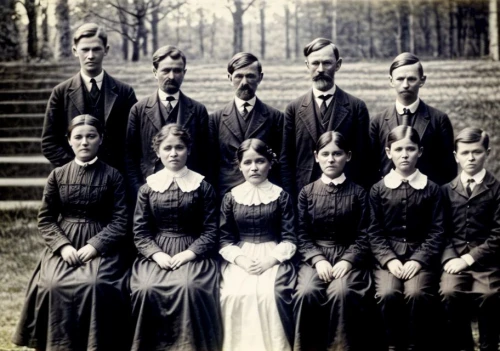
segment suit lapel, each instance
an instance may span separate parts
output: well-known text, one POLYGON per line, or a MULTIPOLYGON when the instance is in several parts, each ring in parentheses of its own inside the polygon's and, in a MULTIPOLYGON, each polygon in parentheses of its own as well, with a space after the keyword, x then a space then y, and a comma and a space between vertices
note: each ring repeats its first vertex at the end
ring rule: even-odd
POLYGON ((451 186, 454 191, 466 199, 469 199, 469 197, 460 179, 460 175, 459 175, 451 182, 451 186))
POLYGON ((242 142, 244 137, 241 132, 241 129, 237 120, 237 113, 235 105, 234 100, 226 106, 223 111, 222 116, 222 122, 228 129, 236 138, 240 142, 242 142))
POLYGON ((298 115, 300 119, 301 119, 312 138, 315 142, 318 138, 317 133, 317 120, 314 109, 314 103, 312 90, 308 93, 307 93, 302 101, 302 105, 298 108, 298 115))
POLYGON ((179 107, 178 114, 177 123, 185 127, 188 125, 194 114, 192 101, 187 97, 181 92, 180 91, 179 102, 179 107))
POLYGON ((388 113, 385 117, 386 125, 388 129, 389 133, 391 131, 398 126, 397 115, 397 113, 395 105, 394 106, 391 112, 388 113))
POLYGON ((482 182, 481 183, 476 185, 473 190, 470 199, 472 199, 479 196, 490 189, 490 187, 494 181, 494 178, 487 172, 482 182))
POLYGON ((146 105, 145 112, 144 112, 146 116, 152 123, 158 131, 162 128, 162 118, 160 114, 159 106, 157 105, 158 103, 158 94, 156 91, 156 93, 148 97, 148 100, 146 105))
MULTIPOLYGON (((79 114, 85 114, 85 103, 82 84, 82 79, 80 73, 76 74, 78 75, 73 76, 71 83, 68 89, 68 95, 74 106, 77 110, 79 114)), ((75 114, 72 118, 76 116, 75 114)))
POLYGON ((334 96, 334 101, 332 101, 335 105, 333 106, 334 108, 330 117, 329 130, 333 130, 333 131, 337 130, 348 114, 349 110, 345 107, 349 105, 345 95, 341 89, 337 87, 337 90, 334 96))
POLYGON ((422 139, 428 124, 429 124, 430 118, 428 110, 426 106, 423 102, 424 101, 420 101, 420 104, 416 112, 414 117, 415 119, 413 126, 413 127, 418 133, 421 139, 422 139))
POLYGON ((253 111, 253 115, 250 122, 248 129, 246 133, 245 138, 251 138, 260 130, 267 120, 269 115, 269 110, 265 109, 261 101, 257 98, 253 111))
POLYGON ((115 81, 105 72, 104 73, 104 80, 103 78, 104 86, 104 115, 105 121, 107 121, 115 101, 118 95, 116 92, 117 89, 115 81))

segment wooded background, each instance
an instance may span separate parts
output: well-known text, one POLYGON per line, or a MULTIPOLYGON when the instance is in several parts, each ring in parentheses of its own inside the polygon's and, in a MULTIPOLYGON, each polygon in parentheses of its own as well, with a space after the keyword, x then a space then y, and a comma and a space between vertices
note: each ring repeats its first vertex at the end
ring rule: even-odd
POLYGON ((428 59, 480 58, 487 57, 495 61, 499 60, 498 31, 498 0, 264 0, 107 0, 103 1, 83 0, 0 0, 0 61, 26 60, 31 61, 64 60, 71 56, 71 38, 73 30, 85 22, 93 21, 104 25, 110 32, 111 56, 129 61, 138 61, 143 57, 149 58, 158 47, 168 44, 177 45, 192 59, 216 60, 228 58, 237 51, 251 51, 262 59, 294 60, 302 57, 302 47, 315 37, 321 36, 332 39, 340 48, 342 56, 357 59, 391 58, 404 51, 409 51, 428 59))

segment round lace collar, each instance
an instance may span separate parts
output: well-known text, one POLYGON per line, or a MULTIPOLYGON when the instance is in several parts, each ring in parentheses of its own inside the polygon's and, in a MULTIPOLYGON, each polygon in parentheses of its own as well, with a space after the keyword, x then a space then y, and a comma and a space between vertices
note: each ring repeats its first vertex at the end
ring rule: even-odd
POLYGON ((147 177, 146 181, 150 188, 155 191, 163 193, 168 189, 174 180, 177 184, 181 191, 186 192, 190 192, 198 189, 201 183, 204 178, 204 176, 196 172, 189 170, 186 166, 177 172, 173 172, 165 168, 147 177))
POLYGON ((231 193, 238 204, 250 206, 253 205, 269 204, 270 202, 274 201, 279 198, 282 188, 273 184, 269 180, 265 180, 265 181, 258 185, 254 185, 248 182, 244 182, 244 183, 235 187, 231 191, 231 193))

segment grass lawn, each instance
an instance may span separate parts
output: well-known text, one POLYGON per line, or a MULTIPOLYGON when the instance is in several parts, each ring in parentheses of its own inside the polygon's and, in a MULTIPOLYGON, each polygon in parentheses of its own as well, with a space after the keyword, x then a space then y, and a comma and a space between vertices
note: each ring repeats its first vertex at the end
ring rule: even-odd
MULTIPOLYGON (((500 178, 500 63, 477 61, 446 61, 424 62, 424 70, 428 81, 421 91, 421 96, 427 103, 449 114, 456 132, 467 126, 478 126, 490 132, 492 149, 487 166, 496 176, 500 178)), ((43 245, 36 231, 36 210, 22 210, 0 212, 0 295, 0 350, 23 350, 10 344, 10 338, 17 322, 24 297, 24 290, 40 255, 43 245)), ((366 62, 344 63, 335 80, 341 88, 365 101, 372 116, 395 101, 395 94, 387 83, 389 61, 370 64, 366 62)), ((307 91, 311 86, 303 63, 280 63, 263 61, 264 77, 257 95, 265 102, 283 111, 288 102, 307 91)), ((182 88, 183 92, 206 105, 209 113, 221 108, 231 99, 232 89, 228 81, 224 62, 216 64, 192 63, 188 62, 186 78, 182 88)), ((143 63, 139 66, 130 64, 114 64, 107 62, 108 72, 133 86, 139 98, 145 97, 155 91, 156 85, 150 65, 143 63)))

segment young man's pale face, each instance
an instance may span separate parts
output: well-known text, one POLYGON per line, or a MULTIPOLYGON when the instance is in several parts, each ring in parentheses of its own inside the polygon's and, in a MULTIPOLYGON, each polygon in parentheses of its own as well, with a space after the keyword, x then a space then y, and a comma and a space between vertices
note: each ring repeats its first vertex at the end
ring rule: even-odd
POLYGON ((456 161, 460 164, 461 169, 468 175, 472 177, 483 169, 487 158, 489 156, 490 150, 485 148, 481 141, 473 143, 468 143, 458 142, 456 151, 454 153, 456 161))
POLYGON ((397 68, 393 70, 392 74, 389 78, 391 87, 395 89, 398 101, 404 105, 407 106, 411 104, 417 100, 419 94, 419 90, 425 83, 426 77, 420 75, 419 68, 419 64, 415 62, 415 64, 403 66, 397 68))
POLYGON ((80 62, 80 66, 84 74, 91 77, 94 77, 98 75, 102 72, 102 66, 104 57, 108 54, 109 46, 105 47, 102 41, 99 37, 95 36, 93 37, 86 37, 82 38, 78 41, 77 45, 72 48, 74 56, 78 57, 80 62))

